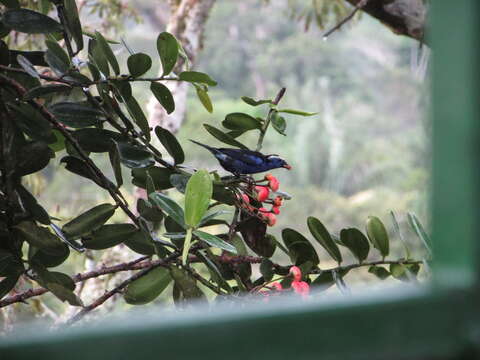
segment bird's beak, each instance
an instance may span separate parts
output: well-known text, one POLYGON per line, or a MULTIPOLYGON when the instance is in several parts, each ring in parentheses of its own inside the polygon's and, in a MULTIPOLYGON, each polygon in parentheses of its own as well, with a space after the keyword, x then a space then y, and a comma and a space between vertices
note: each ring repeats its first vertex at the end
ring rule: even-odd
POLYGON ((289 170, 293 169, 292 168, 290 165, 287 164, 286 163, 283 167, 289 170))

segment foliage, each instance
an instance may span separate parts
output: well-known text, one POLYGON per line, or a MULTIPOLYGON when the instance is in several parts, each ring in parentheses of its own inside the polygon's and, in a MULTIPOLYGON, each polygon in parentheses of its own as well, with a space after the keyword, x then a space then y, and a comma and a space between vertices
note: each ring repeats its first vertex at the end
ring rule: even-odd
MULTIPOLYGON (((144 304, 154 300, 173 282, 172 298, 177 304, 189 299, 206 299, 205 289, 211 294, 235 296, 244 293, 261 293, 273 281, 282 281, 282 289, 289 289, 294 275, 294 288, 304 295, 308 284, 325 288, 335 284, 342 289, 346 288, 343 278, 350 269, 369 266, 372 273, 382 278, 390 275, 401 280, 413 278, 418 273, 420 262, 408 257, 387 261, 390 240, 383 224, 378 217, 368 218, 366 225, 367 238, 359 229, 349 229, 333 235, 316 217, 308 217, 307 224, 312 236, 339 265, 334 269, 319 268, 319 256, 308 238, 294 229, 283 229, 281 242, 266 231, 276 224, 276 216, 291 196, 279 190, 279 182, 271 173, 260 179, 247 175, 221 177, 217 173, 186 168, 182 164, 187 156, 177 138, 165 128, 151 129, 142 108, 132 90, 132 83, 148 82, 152 93, 168 113, 174 111, 175 101, 163 81, 183 81, 191 83, 206 111, 213 111, 208 89, 217 83, 206 74, 188 69, 175 75, 172 70, 184 50, 172 34, 162 33, 157 38, 158 55, 163 66, 163 75, 156 78, 141 77, 150 67, 153 60, 146 54, 131 54, 125 64, 119 62, 109 40, 99 32, 83 33, 74 0, 55 0, 56 18, 6 2, 1 22, 6 37, 12 32, 43 35, 46 50, 24 51, 10 49, 5 41, 0 42, 0 98, 1 133, 0 234, 0 297, 5 297, 20 279, 38 284, 43 290, 13 295, 0 301, 1 307, 50 291, 60 300, 84 308, 72 319, 77 320, 115 294, 125 290, 125 301, 131 304, 144 304), (50 215, 24 185, 25 176, 39 172, 58 157, 67 171, 91 181, 91 186, 108 193, 111 200, 74 216, 65 224, 50 215), (107 249, 122 244, 142 256, 135 261, 73 277, 52 269, 72 259, 73 252, 107 249), (88 278, 126 270, 138 270, 133 275, 91 304, 85 306, 75 291, 75 284, 88 278), (149 197, 136 201, 137 215, 132 212, 122 191, 127 182, 144 189, 149 197), (108 155, 114 179, 108 177, 91 156, 96 153, 108 155), (292 260, 286 265, 275 264, 270 259, 278 248, 292 260), (354 254, 358 262, 343 266, 343 246, 354 254), (381 260, 366 263, 371 245, 378 250, 381 260), (233 210, 233 216, 226 222, 223 211, 214 211, 221 204, 233 210), (211 274, 209 280, 198 271, 196 264, 203 264, 211 274), (123 212, 128 221, 113 222, 116 212, 123 212), (166 150, 159 150, 151 142, 156 135, 166 150), (259 264, 261 277, 252 272, 252 264, 259 264), (163 191, 173 189, 177 194, 168 196, 163 191), (183 207, 177 200, 184 193, 183 207), (386 264, 390 264, 390 269, 379 270, 386 264), (255 255, 248 256, 247 246, 255 255), (174 161, 165 160, 168 154, 174 161), (125 179, 125 168, 130 172, 125 179)), ((312 113, 278 106, 286 90, 282 89, 274 99, 241 98, 249 106, 267 106, 267 115, 255 117, 239 112, 227 114, 220 127, 205 126, 206 130, 219 141, 241 149, 250 148, 236 138, 247 132, 256 138, 256 150, 261 151, 266 133, 272 127, 283 138, 287 121, 283 115, 309 117, 312 113)), ((411 216, 412 226, 423 240, 427 237, 417 218, 411 216)))

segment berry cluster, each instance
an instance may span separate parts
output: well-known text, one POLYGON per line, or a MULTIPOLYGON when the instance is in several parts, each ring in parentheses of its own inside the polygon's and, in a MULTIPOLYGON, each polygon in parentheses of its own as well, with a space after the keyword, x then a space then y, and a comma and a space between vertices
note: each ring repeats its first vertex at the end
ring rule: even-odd
MULTIPOLYGON (((302 273, 300 268, 296 266, 292 266, 289 271, 289 275, 293 277, 293 281, 291 283, 291 287, 295 293, 300 295, 304 299, 308 298, 310 291, 310 287, 308 283, 302 280, 302 273)), ((274 281, 266 287, 273 291, 266 291, 264 290, 258 291, 268 299, 269 295, 278 294, 281 292, 285 291, 281 283, 277 281, 274 281)))

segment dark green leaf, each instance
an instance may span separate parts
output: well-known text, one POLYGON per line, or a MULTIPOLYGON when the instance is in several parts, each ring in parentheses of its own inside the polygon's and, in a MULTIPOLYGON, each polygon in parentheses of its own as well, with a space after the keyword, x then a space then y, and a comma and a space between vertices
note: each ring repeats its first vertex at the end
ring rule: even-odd
POLYGON ((170 272, 171 276, 175 282, 175 283, 180 289, 185 299, 206 299, 203 293, 196 284, 196 280, 190 276, 190 274, 184 270, 179 268, 171 267, 170 272))
POLYGON ((3 15, 3 21, 5 25, 12 29, 20 32, 32 34, 45 33, 53 33, 62 31, 62 25, 49 17, 40 13, 27 9, 13 9, 11 10, 7 10, 3 15))
POLYGON ((134 77, 138 77, 144 74, 151 68, 152 62, 151 58, 147 54, 141 53, 137 53, 129 56, 127 60, 127 64, 130 74, 134 77))
POLYGON ((150 194, 149 197, 150 199, 176 222, 183 227, 185 227, 184 212, 182 208, 174 201, 165 195, 161 193, 155 192, 157 193, 150 194))
POLYGON ((151 84, 150 89, 155 97, 159 102, 168 114, 171 114, 175 109, 175 103, 172 95, 169 89, 164 85, 160 83, 156 82, 151 82, 151 84))
POLYGON ((299 111, 301 110, 287 109, 279 109, 278 112, 291 114, 295 115, 306 116, 304 117, 311 116, 318 114, 318 113, 299 111))
POLYGON ((180 80, 194 83, 199 83, 208 85, 212 86, 216 86, 217 82, 210 78, 210 76, 204 73, 193 71, 184 71, 179 74, 179 78, 180 80))
POLYGON ((369 268, 368 272, 373 274, 376 276, 381 280, 383 280, 389 277, 390 276, 390 272, 383 267, 374 265, 374 266, 369 267, 369 268))
POLYGON ((202 124, 209 133, 220 141, 229 145, 239 148, 247 150, 249 149, 244 145, 236 140, 232 137, 218 129, 214 127, 207 124, 202 124))
POLYGON ((311 243, 300 233, 292 229, 287 228, 282 231, 282 238, 284 243, 288 249, 291 259, 296 265, 300 265, 308 261, 309 261, 315 266, 319 264, 319 259, 317 254, 311 243))
POLYGON ((133 236, 138 230, 133 224, 108 224, 102 226, 97 230, 92 233, 91 237, 88 237, 81 240, 86 248, 98 250, 110 248, 117 245, 121 243, 127 239, 133 236))
POLYGON ((16 274, 4 278, 4 279, 0 281, 0 299, 1 299, 11 291, 15 286, 20 276, 20 274, 16 274))
POLYGON ((355 228, 351 228, 347 229, 341 229, 340 235, 341 243, 349 249, 358 260, 361 264, 368 256, 370 248, 368 240, 363 233, 359 230, 355 228))
POLYGON ((56 283, 47 283, 46 286, 59 300, 63 301, 67 301, 70 305, 75 306, 83 306, 83 304, 80 298, 72 291, 68 289, 64 286, 56 283))
POLYGON ((81 128, 91 126, 99 123, 104 117, 103 113, 98 109, 93 108, 92 106, 86 103, 66 102, 59 102, 49 106, 49 109, 58 121, 70 127, 77 128, 81 128))
POLYGON ((31 62, 26 58, 22 55, 17 55, 17 61, 22 68, 31 76, 36 78, 40 78, 39 74, 38 73, 31 62))
POLYGON ((163 213, 161 210, 154 206, 148 201, 143 199, 138 199, 137 204, 137 211, 139 215, 146 219, 148 221, 154 222, 158 222, 162 221, 163 217, 163 213))
POLYGON ((342 261, 342 256, 340 251, 336 243, 332 239, 330 234, 323 224, 315 217, 309 217, 307 220, 307 224, 311 233, 314 237, 325 249, 330 255, 334 259, 339 263, 343 262, 342 261))
POLYGON ((273 102, 269 99, 255 100, 254 99, 249 97, 244 96, 240 98, 249 105, 254 106, 270 103, 273 102))
POLYGON ((132 95, 125 103, 129 112, 147 140, 150 141, 150 128, 146 117, 143 111, 134 97, 132 95))
POLYGON ((18 0, 0 0, 0 4, 1 3, 7 8, 20 8, 20 5, 18 0))
POLYGON ((51 69, 55 74, 55 75, 59 77, 63 77, 68 71, 69 69, 69 65, 67 64, 53 52, 51 50, 47 50, 45 53, 45 61, 51 69))
POLYGON ((132 169, 141 168, 147 168, 153 166, 155 162, 151 153, 138 146, 131 145, 127 143, 121 142, 116 143, 121 163, 126 166, 132 169))
POLYGON ((369 239, 373 246, 378 250, 379 250, 383 258, 389 255, 389 239, 387 231, 385 227, 379 218, 374 216, 369 216, 366 223, 366 231, 369 239))
POLYGON ((68 237, 73 238, 80 237, 89 233, 92 231, 97 229, 103 225, 115 212, 116 206, 109 204, 102 204, 92 208, 78 216, 63 226, 62 230, 66 233, 68 237))
POLYGON ((93 181, 101 187, 106 189, 111 188, 116 186, 107 180, 108 183, 105 183, 94 174, 90 169, 86 162, 74 156, 67 156, 62 158, 60 162, 66 164, 66 169, 73 173, 89 179, 93 181))
POLYGON ((83 49, 84 45, 83 38, 82 29, 79 17, 78 11, 75 0, 64 0, 65 11, 69 26, 69 30, 77 46, 77 52, 83 49))
POLYGON ((173 69, 177 61, 179 50, 177 39, 171 34, 167 32, 162 32, 157 39, 157 47, 158 53, 160 57, 161 62, 163 71, 163 76, 168 75, 173 69))
POLYGON ((231 253, 236 254, 237 252, 236 248, 232 245, 226 242, 220 238, 214 235, 198 230, 193 232, 194 235, 211 246, 219 248, 227 251, 231 253))
POLYGON ((150 302, 156 299, 166 288, 172 279, 168 268, 158 267, 152 270, 145 275, 131 282, 126 289, 124 298, 127 303, 133 305, 142 305, 150 302))
POLYGON ((109 156, 110 162, 112 166, 117 184, 117 187, 120 188, 123 184, 123 180, 121 167, 120 162, 120 157, 119 152, 117 146, 116 147, 115 145, 110 147, 109 152, 109 156))
POLYGON ((144 255, 152 255, 156 254, 155 246, 154 245, 150 238, 145 235, 143 231, 138 231, 132 235, 127 239, 124 242, 125 245, 135 252, 144 255))
MULTIPOLYGON (((148 168, 148 172, 154 181, 154 185, 156 190, 163 190, 171 188, 173 186, 170 181, 170 176, 175 172, 172 170, 167 168, 155 167, 148 168)), ((146 180, 147 178, 146 173, 147 169, 133 169, 132 172, 133 180, 132 178, 132 183, 136 186, 146 189, 146 180)))
POLYGON ((274 112, 271 118, 271 122, 274 129, 279 133, 283 135, 286 135, 285 132, 287 126, 286 124, 286 120, 276 112, 274 112))
POLYGON ((54 255, 62 252, 62 243, 55 235, 50 232, 47 228, 36 225, 33 221, 22 221, 22 222, 14 226, 16 233, 22 237, 26 241, 33 246, 40 248, 46 252, 54 255))
POLYGON ((46 84, 46 85, 35 87, 29 90, 24 96, 24 100, 31 100, 35 98, 42 98, 52 94, 69 92, 73 89, 71 86, 63 84, 46 84))
POLYGON ((48 51, 52 52, 64 65, 63 67, 66 69, 69 69, 71 64, 69 55, 67 53, 56 41, 50 40, 46 40, 46 44, 48 49, 48 51))
POLYGON ((48 225, 51 223, 50 218, 48 214, 43 207, 39 205, 35 197, 23 186, 19 185, 16 190, 22 202, 22 205, 27 212, 29 213, 33 220, 40 222, 44 225, 48 225))
POLYGON ((197 170, 190 178, 187 184, 185 195, 185 224, 193 228, 194 228, 198 225, 208 208, 211 198, 213 190, 212 180, 207 170, 197 170))
POLYGON ((258 120, 251 116, 247 114, 243 113, 231 113, 226 115, 225 119, 221 124, 226 128, 232 130, 241 130, 243 131, 248 130, 259 129, 261 128, 261 124, 258 120))
POLYGON ((175 164, 179 164, 183 163, 185 159, 185 155, 181 146, 175 136, 169 131, 159 126, 155 127, 155 132, 158 138, 169 154, 174 158, 175 164))
POLYGON ((34 142, 29 142, 22 147, 21 150, 17 156, 15 171, 16 176, 22 176, 34 173, 42 169, 47 166, 53 156, 54 158, 54 153, 45 142, 39 141, 32 141, 34 142))
POLYGON ((118 75, 120 74, 120 70, 119 65, 115 56, 110 46, 102 34, 97 31, 95 31, 95 38, 99 47, 101 50, 104 56, 107 60, 111 66, 115 74, 118 75))
POLYGON ((274 275, 274 266, 271 260, 267 259, 263 259, 260 265, 260 271, 262 275, 265 282, 271 281, 274 275))
POLYGON ((112 148, 114 144, 113 140, 116 141, 121 141, 125 139, 124 136, 116 132, 108 130, 95 128, 84 128, 71 133, 74 138, 75 138, 83 150, 89 152, 108 152, 112 148))
POLYGON ((61 244, 61 247, 58 248, 59 252, 55 254, 52 254, 42 249, 31 246, 29 248, 29 252, 28 254, 30 263, 33 264, 33 263, 40 264, 47 268, 51 267, 55 267, 61 265, 68 258, 70 254, 70 250, 66 244, 61 244))
POLYGON ((210 98, 207 91, 203 88, 199 86, 197 86, 195 87, 197 96, 204 107, 209 113, 212 113, 213 111, 213 106, 210 98))
POLYGON ((99 70, 105 77, 109 77, 110 73, 109 64, 108 66, 108 61, 102 49, 97 40, 91 39, 88 44, 89 62, 94 64, 96 67, 89 67, 91 72, 94 77, 96 77, 95 70, 99 70))
POLYGON ((14 50, 10 50, 10 59, 11 65, 15 66, 19 65, 16 61, 16 56, 21 55, 28 59, 33 65, 38 66, 48 66, 44 59, 45 52, 43 51, 26 51, 14 50))
POLYGON ((66 245, 79 252, 83 252, 86 250, 83 246, 72 239, 68 239, 60 227, 53 223, 50 223, 50 226, 56 234, 66 245))
POLYGON ((42 140, 48 143, 52 143, 55 142, 55 137, 52 133, 52 128, 49 122, 43 117, 34 109, 30 105, 23 103, 19 103, 18 105, 10 104, 8 105, 11 109, 15 111, 15 117, 17 121, 17 124, 22 131, 31 138, 37 140, 42 140))

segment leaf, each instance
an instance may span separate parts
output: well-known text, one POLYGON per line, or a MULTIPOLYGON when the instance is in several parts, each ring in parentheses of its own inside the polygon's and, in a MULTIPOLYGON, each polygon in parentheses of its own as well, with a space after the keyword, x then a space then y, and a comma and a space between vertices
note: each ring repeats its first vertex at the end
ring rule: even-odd
POLYGON ((194 235, 211 246, 219 248, 225 250, 234 254, 238 254, 236 248, 232 245, 226 242, 217 236, 198 230, 197 230, 193 232, 194 235))
POLYGON ((383 280, 389 277, 390 276, 390 272, 383 267, 377 266, 374 265, 374 266, 369 267, 368 272, 374 274, 374 275, 381 280, 383 280))
POLYGON ((135 252, 144 255, 152 255, 156 254, 155 247, 152 241, 142 231, 138 231, 124 241, 125 245, 135 252))
MULTIPOLYGON (((212 280, 214 281, 220 286, 224 289, 231 293, 233 292, 233 290, 226 280, 222 275, 221 271, 217 265, 213 260, 208 257, 210 256, 203 254, 200 250, 199 252, 198 250, 197 255, 207 267, 209 269, 211 276, 212 280)), ((206 254, 209 254, 208 250, 206 254)))
POLYGON ((55 224, 50 222, 50 226, 58 237, 60 239, 67 245, 75 250, 79 252, 84 252, 85 248, 74 240, 70 239, 68 239, 61 229, 55 224))
POLYGON ((49 110, 56 118, 60 122, 70 127, 77 128, 82 128, 98 124, 104 117, 103 113, 98 109, 93 108, 91 105, 85 103, 67 102, 59 102, 49 106, 49 110))
POLYGON ((120 70, 119 65, 115 56, 110 46, 103 36, 102 34, 97 31, 95 31, 95 38, 100 49, 114 71, 115 74, 118 75, 120 74, 120 70))
POLYGON ((23 9, 13 9, 5 11, 2 18, 3 23, 10 28, 19 32, 32 34, 61 32, 63 28, 60 23, 45 15, 31 10, 22 8, 23 9))
POLYGON ((158 222, 162 221, 163 217, 163 212, 159 209, 158 208, 153 206, 150 202, 144 199, 138 199, 137 202, 137 212, 145 219, 152 222, 158 222))
POLYGON ((197 96, 204 107, 209 113, 212 113, 213 111, 213 106, 210 98, 207 91, 203 88, 199 86, 195 86, 197 96))
POLYGON ((112 168, 114 172, 115 177, 117 184, 117 188, 120 188, 123 184, 123 179, 121 167, 120 162, 120 157, 119 152, 117 146, 114 145, 110 147, 109 152, 109 157, 112 168))
POLYGON ((71 134, 77 141, 83 150, 89 152, 99 152, 97 153, 108 152, 112 148, 114 144, 113 140, 116 141, 121 141, 126 139, 122 134, 112 131, 103 129, 93 128, 85 128, 72 132, 71 134))
POLYGON ((189 252, 192 244, 191 239, 192 241, 192 229, 193 228, 189 227, 186 232, 183 245, 182 254, 182 264, 184 267, 187 263, 189 252))
POLYGON ((66 156, 61 159, 60 163, 66 163, 66 169, 71 172, 83 177, 87 178, 91 180, 101 187, 106 189, 115 187, 115 185, 107 180, 106 184, 95 175, 92 172, 86 162, 74 156, 66 156))
POLYGON ((7 8, 20 8, 20 5, 18 0, 0 0, 0 4, 1 3, 7 8))
POLYGON ((279 116, 277 112, 274 112, 271 118, 271 122, 273 127, 276 131, 282 135, 286 135, 285 132, 287 126, 286 124, 286 120, 281 116, 279 116))
POLYGON ((129 56, 127 60, 127 64, 130 74, 134 77, 138 77, 146 73, 150 69, 152 65, 152 61, 150 57, 146 54, 142 53, 137 53, 129 56))
POLYGON ((38 86, 31 89, 24 95, 23 99, 27 101, 36 98, 42 98, 48 96, 52 94, 69 92, 73 89, 71 86, 63 84, 45 84, 47 85, 38 86))
POLYGON ((203 125, 208 132, 217 139, 222 142, 235 147, 243 149, 248 150, 248 147, 239 142, 232 137, 218 129, 214 127, 207 124, 203 124, 203 125))
POLYGON ((176 223, 185 228, 184 213, 182 208, 174 201, 165 195, 161 193, 155 192, 157 193, 150 194, 149 197, 152 201, 173 219, 176 223))
POLYGON ((70 305, 75 306, 83 306, 83 302, 81 300, 74 292, 59 284, 55 283, 47 283, 46 286, 59 300, 63 301, 67 301, 70 305))
POLYGON ((30 264, 40 264, 47 268, 52 267, 56 267, 60 265, 66 261, 70 254, 69 248, 66 244, 62 244, 62 246, 58 249, 62 251, 61 252, 54 254, 49 253, 39 248, 34 247, 30 245, 28 255, 30 264))
POLYGON ((213 190, 212 180, 207 170, 197 170, 190 178, 187 184, 185 195, 185 222, 189 227, 194 228, 198 225, 208 208, 212 196, 213 190))
MULTIPOLYGON (((173 186, 170 181, 171 176, 175 171, 167 168, 157 167, 149 167, 148 170, 149 175, 153 178, 154 184, 156 190, 163 190, 171 188, 173 186)), ((142 169, 138 168, 136 169, 132 169, 132 175, 133 177, 132 182, 136 187, 146 188, 147 171, 146 167, 142 169)))
POLYGON ((141 305, 146 304, 156 299, 166 288, 172 279, 168 268, 158 267, 150 271, 145 275, 133 281, 127 287, 124 296, 125 301, 129 304, 134 305, 141 305))
POLYGON ((412 213, 408 213, 407 215, 408 221, 410 225, 416 234, 423 243, 425 247, 430 255, 432 254, 431 246, 431 242, 430 238, 427 233, 424 229, 421 223, 416 216, 412 213))
POLYGON ((284 243, 288 249, 291 260, 297 265, 300 265, 308 261, 314 266, 318 265, 320 261, 316 252, 314 248, 310 242, 300 233, 293 229, 287 228, 282 231, 282 238, 284 243))
POLYGON ((175 103, 172 95, 169 89, 164 85, 160 83, 156 82, 151 82, 151 84, 150 89, 155 97, 165 110, 167 114, 171 114, 175 109, 175 103))
POLYGON ((394 264, 390 264, 390 272, 392 276, 393 277, 399 280, 409 282, 407 281, 414 280, 420 269, 419 265, 417 264, 410 264, 392 263, 394 264))
POLYGON ((37 71, 34 67, 32 63, 26 58, 22 55, 17 55, 17 61, 19 64, 23 69, 27 73, 31 76, 36 78, 40 78, 40 76, 37 71))
POLYGON ((44 57, 46 62, 51 69, 58 77, 62 77, 67 73, 69 69, 69 65, 67 64, 53 52, 51 50, 47 50, 44 57))
POLYGON ((251 116, 247 114, 243 113, 231 113, 226 115, 225 119, 221 124, 226 128, 232 130, 243 130, 241 131, 259 129, 261 128, 261 124, 258 120, 251 116))
POLYGON ((78 11, 75 0, 64 0, 65 12, 68 22, 69 26, 68 30, 69 30, 77 46, 77 52, 83 49, 84 45, 83 38, 81 23, 79 17, 78 11))
POLYGON ((271 281, 274 275, 274 266, 272 261, 268 259, 264 258, 266 259, 263 259, 260 265, 260 272, 262 275, 265 282, 271 281))
POLYGON ((162 32, 157 39, 157 50, 161 61, 163 72, 162 76, 168 75, 173 69, 177 61, 179 50, 179 46, 176 38, 171 34, 167 32, 162 32))
POLYGON ((45 225, 49 225, 51 223, 49 215, 43 207, 39 205, 35 197, 24 187, 24 186, 20 185, 16 187, 16 190, 24 208, 28 212, 32 219, 41 223, 45 225))
POLYGON ((52 255, 58 255, 64 253, 63 244, 55 235, 50 232, 47 228, 36 225, 33 221, 23 221, 13 227, 15 230, 16 234, 26 241, 31 245, 41 249, 45 252, 52 255))
POLYGON ((206 74, 201 72, 191 71, 184 71, 179 74, 179 80, 185 81, 193 83, 198 83, 205 84, 211 86, 216 86, 217 82, 215 80, 211 79, 209 75, 206 74))
MULTIPOLYGON (((333 271, 322 271, 321 273, 312 283, 313 286, 318 287, 322 290, 326 290, 327 289, 336 283, 333 273, 333 271)), ((348 270, 342 270, 344 271, 337 272, 337 280, 339 276, 341 278, 342 278, 350 271, 348 270)))
POLYGON ((35 140, 42 140, 48 143, 52 143, 55 142, 55 137, 52 132, 52 128, 49 122, 43 117, 34 109, 29 105, 25 103, 21 103, 17 105, 11 104, 7 106, 15 112, 15 118, 17 122, 18 127, 27 135, 31 138, 35 140))
POLYGON ((23 176, 37 172, 46 167, 50 161, 51 158, 54 157, 54 153, 45 142, 39 141, 32 141, 34 142, 29 142, 22 146, 20 151, 17 156, 15 170, 15 175, 19 176, 23 176))
POLYGON ((323 224, 315 217, 308 217, 307 222, 310 231, 319 244, 320 243, 330 255, 331 257, 339 263, 341 263, 343 259, 340 251, 336 243, 332 239, 330 234, 323 224))
POLYGON ((141 168, 147 168, 153 166, 155 162, 151 153, 138 146, 131 145, 127 143, 121 142, 116 143, 116 144, 120 158, 120 162, 124 165, 132 169, 141 168))
POLYGON ((185 299, 207 299, 203 293, 196 284, 196 280, 186 271, 182 269, 175 267, 171 267, 170 272, 171 276, 175 282, 176 286, 178 286, 182 293, 185 299))
POLYGON ((82 239, 82 242, 85 247, 89 249, 100 250, 110 248, 119 244, 131 236, 135 234, 138 230, 133 224, 108 224, 102 226, 97 230, 92 233, 91 237, 86 238, 82 239))
POLYGON ((252 98, 244 96, 242 96, 241 99, 242 100, 249 105, 254 106, 258 106, 264 104, 270 103, 273 102, 269 99, 255 100, 252 98))
POLYGON ((366 229, 368 237, 370 241, 377 250, 379 250, 384 259, 389 253, 389 239, 388 234, 383 224, 379 218, 374 216, 369 216, 366 223, 366 229))
POLYGON ((390 213, 395 232, 400 239, 403 245, 405 252, 405 259, 410 259, 410 251, 406 242, 401 232, 399 224, 393 211, 390 211, 390 213))
POLYGON ((185 159, 185 155, 183 150, 181 146, 175 136, 169 131, 159 126, 155 127, 155 132, 158 138, 169 154, 174 158, 175 164, 179 164, 183 163, 185 159))
POLYGON ((134 97, 132 95, 125 103, 127 107, 128 111, 133 118, 135 122, 138 126, 147 140, 150 141, 150 128, 146 117, 143 111, 134 97))
POLYGON ((63 64, 63 68, 66 69, 64 72, 70 68, 71 63, 70 58, 66 51, 55 41, 48 39, 46 41, 46 46, 47 44, 48 51, 52 52, 63 64))
POLYGON ((68 237, 73 238, 77 238, 87 234, 94 230, 99 228, 115 213, 116 206, 107 203, 96 206, 83 213, 72 220, 63 226, 62 230, 66 233, 68 237))
POLYGON ((14 275, 8 276, 4 278, 4 279, 0 281, 0 299, 1 299, 11 291, 15 286, 20 276, 20 274, 16 274, 14 275))
MULTIPOLYGON (((110 73, 109 64, 108 66, 108 61, 102 49, 97 40, 91 39, 89 42, 88 47, 89 59, 89 63, 93 62, 96 67, 105 77, 109 77, 110 73)), ((92 72, 93 67, 90 67, 90 71, 92 72)))
POLYGON ((317 112, 306 112, 298 110, 290 109, 279 109, 278 112, 282 113, 286 113, 290 114, 303 116, 305 117, 312 116, 318 114, 317 112))
POLYGON ((341 229, 340 235, 341 243, 348 248, 357 259, 361 263, 367 259, 369 252, 370 248, 368 240, 363 233, 359 230, 355 228, 350 228, 346 229, 341 229))

